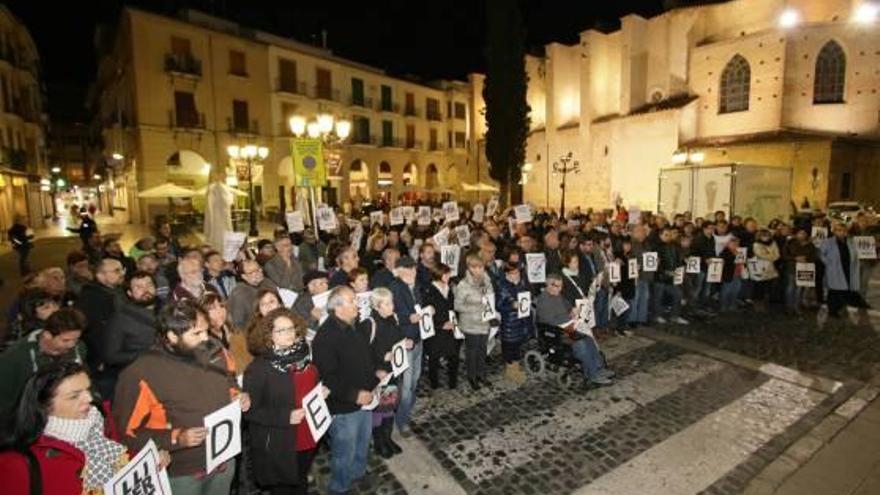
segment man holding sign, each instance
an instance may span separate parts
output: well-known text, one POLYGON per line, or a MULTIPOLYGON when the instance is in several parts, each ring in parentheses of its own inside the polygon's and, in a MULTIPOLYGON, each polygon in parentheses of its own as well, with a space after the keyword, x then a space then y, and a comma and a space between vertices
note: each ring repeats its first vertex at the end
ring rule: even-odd
POLYGON ((378 385, 368 338, 353 327, 359 314, 354 291, 345 285, 331 290, 327 305, 329 315, 318 331, 312 345, 314 361, 321 375, 322 382, 330 391, 327 403, 332 419, 329 432, 331 453, 330 466, 331 471, 328 491, 332 493, 345 493, 352 489, 353 484, 365 474, 367 457, 372 431, 372 416, 370 411, 363 410, 362 406, 369 404, 373 401, 372 390, 378 385))
POLYGON ((218 346, 211 344, 208 335, 208 314, 196 303, 187 299, 166 305, 159 316, 159 333, 161 342, 139 358, 122 372, 117 385, 112 415, 120 429, 122 443, 131 450, 138 451, 151 440, 162 450, 169 450, 172 462, 169 466, 170 483, 173 493, 207 493, 228 494, 235 469, 235 459, 227 461, 206 475, 206 439, 209 432, 203 425, 205 417, 234 401, 239 401, 242 412, 250 409, 250 400, 247 394, 241 394, 233 374, 229 373, 218 346))
POLYGON ((847 227, 841 223, 835 223, 832 227, 832 236, 822 241, 819 247, 819 254, 825 267, 824 281, 828 291, 827 303, 830 316, 835 317, 839 316, 841 310, 848 306, 863 308, 868 307, 860 293, 861 285, 861 262, 854 239, 848 237, 847 227))

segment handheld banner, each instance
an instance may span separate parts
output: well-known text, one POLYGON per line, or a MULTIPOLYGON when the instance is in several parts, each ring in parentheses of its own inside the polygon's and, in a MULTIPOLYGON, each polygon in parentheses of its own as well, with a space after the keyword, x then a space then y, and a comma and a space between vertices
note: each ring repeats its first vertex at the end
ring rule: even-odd
POLYGON ((289 232, 303 232, 305 228, 302 212, 300 211, 293 211, 285 213, 285 218, 288 228, 289 232))
POLYGON ((160 459, 158 450, 153 440, 149 440, 145 446, 120 470, 104 485, 103 494, 108 495, 130 495, 134 494, 155 495, 172 495, 167 470, 159 470, 160 459))
POLYGON ((643 255, 643 270, 646 272, 656 272, 658 268, 659 264, 659 257, 657 252, 644 252, 643 255))
POLYGON ((720 283, 722 280, 724 260, 720 258, 711 258, 708 263, 707 272, 707 283, 720 283))
POLYGON ((405 338, 393 346, 391 352, 391 357, 392 371, 395 377, 401 374, 409 368, 408 350, 406 349, 405 342, 405 338))
POLYGON ((544 253, 527 253, 526 255, 527 269, 527 277, 529 283, 546 283, 546 257, 544 253))
POLYGON ((527 291, 517 293, 517 306, 518 318, 525 318, 531 315, 531 293, 527 291))
POLYGON ((206 473, 211 473, 214 469, 241 452, 241 418, 242 412, 239 400, 235 400, 228 405, 204 417, 204 426, 208 432, 205 441, 206 465, 206 473))
POLYGON ((319 382, 316 386, 303 397, 302 402, 302 406, 305 412, 305 418, 313 438, 317 442, 329 429, 332 419, 330 412, 323 395, 323 384, 319 382))

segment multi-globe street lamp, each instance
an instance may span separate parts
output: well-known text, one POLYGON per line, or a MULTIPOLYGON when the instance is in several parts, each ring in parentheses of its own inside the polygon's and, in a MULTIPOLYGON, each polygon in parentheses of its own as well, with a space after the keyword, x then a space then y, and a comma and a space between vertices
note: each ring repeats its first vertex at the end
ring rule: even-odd
POLYGON ((227 152, 230 158, 233 163, 244 163, 247 168, 248 183, 249 191, 249 230, 248 235, 252 237, 258 236, 259 232, 257 228, 254 198, 253 175, 253 166, 255 162, 262 162, 269 156, 269 150, 267 147, 249 144, 244 146, 234 145, 227 146, 227 152))
POLYGON ((560 183, 561 195, 560 218, 564 218, 565 204, 566 178, 569 173, 575 174, 579 173, 580 165, 578 161, 573 159, 573 155, 571 151, 566 154, 561 156, 558 162, 552 163, 553 174, 561 174, 562 178, 560 183))

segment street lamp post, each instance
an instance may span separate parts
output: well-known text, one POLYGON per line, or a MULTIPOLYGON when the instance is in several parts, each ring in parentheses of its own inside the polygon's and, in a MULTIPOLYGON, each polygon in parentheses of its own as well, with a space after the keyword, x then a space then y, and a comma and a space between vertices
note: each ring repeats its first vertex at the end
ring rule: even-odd
MULTIPOLYGON (((298 115, 290 116, 289 125, 292 134, 297 138, 307 136, 312 139, 320 139, 323 145, 322 149, 326 149, 342 143, 347 139, 351 131, 351 122, 343 119, 337 120, 331 114, 324 113, 316 115, 314 121, 308 122, 306 117, 298 115)), ((316 238, 318 237, 318 224, 315 200, 314 186, 308 185, 311 213, 310 218, 312 222, 316 238)))
POLYGON ((573 159, 573 154, 569 151, 568 153, 560 157, 558 162, 554 162, 552 166, 554 174, 562 174, 562 179, 560 184, 561 192, 560 218, 564 218, 565 204, 566 178, 569 173, 578 174, 579 172, 580 165, 578 161, 573 159))
POLYGON ((257 226, 254 198, 253 175, 253 166, 255 162, 262 162, 269 156, 269 149, 263 146, 247 145, 242 147, 237 145, 230 145, 227 149, 229 157, 234 161, 243 161, 247 167, 248 184, 250 201, 249 202, 249 230, 248 235, 251 237, 257 237, 259 233, 257 226))

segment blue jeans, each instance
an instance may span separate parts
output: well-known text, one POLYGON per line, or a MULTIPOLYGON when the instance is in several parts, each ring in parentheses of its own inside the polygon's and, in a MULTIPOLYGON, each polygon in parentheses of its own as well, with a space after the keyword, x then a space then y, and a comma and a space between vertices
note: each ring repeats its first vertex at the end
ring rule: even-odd
POLYGON ((331 472, 327 490, 334 493, 344 493, 351 489, 355 481, 364 475, 367 465, 367 459, 372 431, 372 412, 359 410, 351 413, 338 414, 333 417, 329 432, 331 455, 330 464, 331 472))
POLYGON ((706 275, 703 271, 697 274, 686 274, 684 290, 688 302, 687 303, 689 307, 697 309, 702 308, 705 304, 705 300, 703 297, 703 288, 706 275))
POLYGON ((400 399, 395 418, 395 420, 399 428, 409 425, 411 413, 417 398, 416 392, 421 373, 422 364, 423 346, 423 342, 417 342, 408 354, 409 364, 409 368, 402 373, 400 383, 400 399))
POLYGON ((574 357, 581 363, 583 374, 587 380, 598 378, 598 373, 604 368, 602 359, 595 341, 592 337, 585 336, 573 342, 571 346, 574 357))
POLYGON ((807 296, 810 288, 804 287, 798 287, 796 284, 794 269, 785 274, 786 284, 785 297, 787 309, 794 310, 800 309, 801 305, 805 305, 807 301, 807 296))
POLYGON ((647 323, 648 319, 648 307, 650 295, 650 283, 642 280, 638 280, 635 285, 635 297, 630 301, 629 322, 635 324, 641 323, 642 324, 647 323))
POLYGON ((681 286, 677 286, 667 283, 654 283, 652 296, 653 304, 653 308, 652 315, 654 319, 665 314, 663 303, 667 297, 671 301, 670 316, 675 317, 680 316, 682 295, 681 286))
POLYGON ((728 311, 734 309, 736 301, 738 298, 741 288, 741 279, 736 275, 731 281, 722 283, 720 295, 720 303, 722 311, 728 311))
POLYGON ((598 290, 595 296, 594 307, 596 326, 598 328, 605 328, 608 326, 609 314, 609 296, 608 289, 604 288, 598 290))

